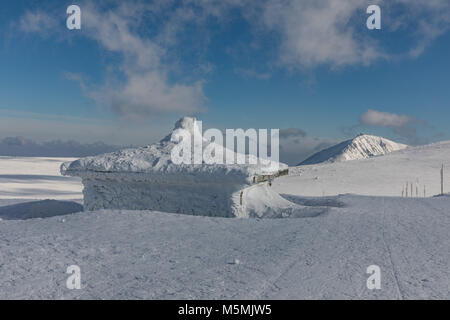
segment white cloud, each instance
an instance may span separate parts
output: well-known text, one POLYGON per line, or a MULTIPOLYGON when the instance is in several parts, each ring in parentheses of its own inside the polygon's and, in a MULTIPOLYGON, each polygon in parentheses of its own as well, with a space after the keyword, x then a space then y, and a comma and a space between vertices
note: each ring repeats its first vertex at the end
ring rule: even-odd
POLYGON ((404 56, 418 57, 436 38, 449 31, 450 27, 450 2, 446 0, 393 0, 389 1, 373 0, 269 0, 258 2, 260 8, 248 10, 254 13, 247 15, 253 24, 276 33, 280 42, 279 50, 280 64, 295 68, 313 67, 324 65, 332 68, 353 65, 368 65, 378 60, 404 56), (411 41, 403 47, 403 51, 392 53, 382 42, 377 40, 379 34, 388 34, 402 30, 405 33, 396 35, 406 37, 411 41), (372 4, 379 4, 382 10, 382 30, 369 33, 365 28, 366 8, 372 4))
POLYGON ((190 114, 204 110, 203 106, 205 97, 203 91, 203 86, 201 81, 189 85, 179 84, 170 84, 167 79, 166 75, 155 70, 142 73, 126 72, 127 82, 115 85, 108 83, 96 90, 87 89, 87 95, 92 98, 101 105, 107 105, 111 106, 112 110, 123 116, 132 117, 146 116, 156 113, 177 112, 190 114))
POLYGON ((369 109, 365 113, 360 116, 360 124, 373 127, 390 128, 396 135, 405 139, 407 143, 413 145, 428 143, 428 138, 419 133, 419 129, 432 129, 425 121, 409 116, 369 109))
POLYGON ((411 117, 405 115, 401 115, 393 113, 377 111, 377 110, 370 109, 360 116, 360 120, 361 124, 372 126, 389 127, 394 128, 398 128, 403 127, 409 124, 418 121, 411 117))
POLYGON ((126 80, 117 82, 115 78, 109 81, 101 88, 95 91, 90 91, 89 95, 98 101, 107 102, 113 110, 122 115, 135 115, 140 116, 158 112, 173 112, 190 113, 202 111, 205 98, 203 91, 203 84, 201 80, 188 84, 169 81, 170 66, 162 61, 167 52, 152 39, 139 36, 135 29, 141 27, 141 20, 145 15, 147 8, 137 5, 123 4, 117 9, 112 9, 106 12, 101 12, 92 6, 84 7, 83 12, 85 27, 90 37, 94 39, 105 49, 119 54, 123 57, 123 61, 119 68, 126 80))
MULTIPOLYGON (((365 30, 366 9, 368 5, 379 4, 382 9, 382 32, 391 32, 406 29, 417 41, 406 51, 418 56, 430 42, 450 29, 450 3, 446 0, 392 0, 388 2, 379 0, 263 0, 259 1, 239 0, 188 0, 177 3, 170 1, 157 0, 150 3, 135 1, 126 2, 110 1, 112 9, 101 10, 90 2, 82 3, 83 21, 88 32, 107 50, 123 54, 127 62, 142 67, 161 67, 161 58, 169 53, 168 48, 179 49, 181 35, 185 34, 186 26, 198 25, 204 39, 196 39, 207 43, 210 35, 206 29, 212 20, 225 25, 233 23, 233 19, 228 19, 231 13, 239 12, 258 31, 256 35, 260 37, 274 33, 279 41, 280 63, 291 66, 315 66, 320 65, 341 66, 357 64, 368 64, 380 58, 389 58, 390 54, 383 49, 365 30), (137 30, 146 24, 150 37, 139 36, 137 30)), ((42 32, 57 25, 51 16, 43 12, 27 12, 20 20, 21 30, 27 32, 42 32)))
MULTIPOLYGON (((80 75, 68 74, 70 79, 78 81, 81 85, 84 93, 101 105, 106 105, 123 116, 138 118, 156 113, 173 113, 190 114, 204 110, 205 96, 203 92, 203 83, 202 79, 184 81, 171 79, 172 63, 169 59, 168 49, 161 46, 157 43, 158 36, 148 34, 139 30, 146 27, 146 16, 158 13, 166 7, 162 2, 156 2, 148 5, 140 2, 121 2, 109 9, 101 8, 94 4, 87 2, 81 5, 82 11, 82 29, 80 33, 96 41, 102 49, 111 54, 115 54, 121 59, 119 63, 108 66, 104 84, 98 85, 87 83, 85 78, 80 75)), ((53 29, 56 22, 54 17, 40 12, 33 13, 27 12, 20 20, 21 31, 29 33, 37 33, 44 35, 50 32, 61 32, 53 29)))
POLYGON ((57 20, 53 16, 48 13, 41 11, 32 12, 28 10, 20 19, 17 26, 20 31, 27 33, 39 33, 44 36, 56 30, 58 26, 57 20))
POLYGON ((283 64, 294 67, 314 67, 318 65, 328 65, 335 67, 357 64, 368 64, 384 55, 378 47, 376 41, 361 37, 359 32, 366 26, 353 23, 351 19, 358 13, 365 15, 366 1, 354 0, 337 1, 333 0, 307 0, 303 1, 287 0, 268 0, 262 9, 262 18, 260 22, 262 26, 280 34, 280 57, 283 64))
POLYGON ((414 58, 420 56, 433 41, 440 36, 449 31, 450 27, 450 2, 447 0, 394 0, 396 1, 386 2, 385 7, 387 12, 392 11, 397 14, 394 16, 386 16, 388 23, 387 25, 390 31, 403 30, 408 32, 414 40, 414 42, 409 49, 407 53, 414 58))

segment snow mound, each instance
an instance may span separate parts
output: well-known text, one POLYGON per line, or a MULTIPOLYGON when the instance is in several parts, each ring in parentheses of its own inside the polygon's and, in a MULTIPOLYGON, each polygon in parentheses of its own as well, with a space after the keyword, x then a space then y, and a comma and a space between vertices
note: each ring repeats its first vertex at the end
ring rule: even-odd
POLYGON ((243 197, 243 208, 242 212, 245 214, 240 218, 300 218, 315 217, 328 212, 330 208, 328 207, 321 207, 321 208, 310 206, 300 205, 289 200, 281 196, 266 184, 258 184, 244 190, 243 197))
POLYGON ((326 162, 339 162, 343 161, 364 159, 376 156, 384 155, 389 153, 407 148, 407 145, 398 143, 381 137, 364 134, 360 134, 356 138, 348 140, 319 152, 313 155, 302 162, 298 165, 305 165, 316 164, 326 162))

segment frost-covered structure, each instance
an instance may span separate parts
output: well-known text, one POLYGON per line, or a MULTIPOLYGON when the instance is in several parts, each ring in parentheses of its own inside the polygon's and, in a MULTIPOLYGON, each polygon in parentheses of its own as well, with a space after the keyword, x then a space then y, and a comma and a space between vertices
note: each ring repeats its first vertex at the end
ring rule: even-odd
MULTIPOLYGON (((204 161, 200 164, 174 164, 171 155, 173 150, 180 142, 173 138, 181 133, 201 134, 194 118, 186 118, 177 121, 173 134, 169 135, 158 143, 145 147, 124 150, 97 156, 83 158, 73 162, 65 163, 61 166, 61 174, 81 177, 84 187, 84 210, 110 209, 151 210, 198 215, 233 217, 269 216, 288 215, 297 206, 281 197, 270 188, 270 180, 280 175, 287 174, 287 165, 257 158, 257 164, 224 164, 208 164, 204 161)), ((201 138, 199 142, 203 148, 215 143, 201 138)), ((216 151, 233 152, 220 146, 216 151)))

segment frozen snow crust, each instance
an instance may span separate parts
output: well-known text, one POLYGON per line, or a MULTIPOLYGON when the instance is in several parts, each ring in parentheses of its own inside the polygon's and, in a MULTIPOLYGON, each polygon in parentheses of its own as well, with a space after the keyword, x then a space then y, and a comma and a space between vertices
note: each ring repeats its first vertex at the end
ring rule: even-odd
MULTIPOLYGON (((257 159, 257 164, 174 164, 171 159, 171 152, 177 143, 171 139, 172 133, 156 144, 141 148, 129 149, 93 157, 87 157, 61 165, 61 174, 81 177, 84 185, 84 210, 113 209, 152 210, 198 215, 229 217, 273 217, 291 215, 298 206, 284 199, 270 189, 267 182, 259 183, 258 176, 276 175, 279 171, 287 169, 287 165, 270 161, 257 159)), ((193 134, 198 129, 194 118, 185 117, 176 123, 174 133, 185 130, 193 134)), ((211 142, 202 139, 201 143, 204 147, 211 142)), ((226 153, 231 150, 221 149, 226 153)))

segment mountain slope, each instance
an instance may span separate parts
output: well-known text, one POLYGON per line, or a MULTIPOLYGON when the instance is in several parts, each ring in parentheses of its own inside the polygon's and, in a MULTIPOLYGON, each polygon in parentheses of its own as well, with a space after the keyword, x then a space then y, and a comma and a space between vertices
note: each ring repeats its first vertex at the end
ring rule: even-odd
POLYGON ((291 194, 305 196, 327 196, 351 193, 360 195, 377 196, 388 196, 401 197, 402 193, 406 193, 406 183, 408 183, 408 198, 413 190, 413 196, 423 197, 424 193, 427 197, 439 194, 441 186, 440 182, 440 170, 444 164, 444 192, 449 192, 450 166, 450 141, 445 141, 428 145, 407 148, 378 157, 374 157, 360 160, 322 163, 313 165, 293 167, 289 168, 289 176, 281 177, 275 180, 272 187, 280 194, 291 194))
POLYGON ((319 152, 313 155, 302 162, 298 165, 305 165, 316 164, 326 162, 336 162, 369 158, 374 156, 383 155, 395 151, 405 149, 408 145, 397 143, 381 137, 364 134, 359 134, 356 138, 348 140, 319 152))

